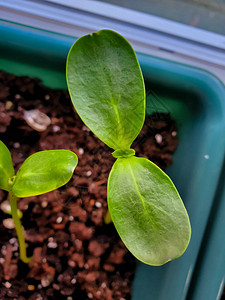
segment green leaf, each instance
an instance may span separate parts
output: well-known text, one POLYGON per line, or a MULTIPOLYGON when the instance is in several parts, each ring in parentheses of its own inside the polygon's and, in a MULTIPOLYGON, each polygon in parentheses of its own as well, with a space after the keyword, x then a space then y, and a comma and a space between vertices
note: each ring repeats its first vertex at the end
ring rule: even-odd
POLYGON ((145 91, 143 77, 134 51, 129 43, 121 36, 115 32, 108 30, 101 30, 99 32, 84 36, 77 40, 70 50, 67 60, 67 82, 71 98, 74 106, 83 121, 105 144, 114 149, 123 149, 130 148, 130 146, 140 131, 143 125, 145 114, 145 91))
POLYGON ((14 169, 13 167, 11 155, 8 149, 2 141, 0 141, 0 189, 2 189, 8 191, 10 190, 10 186, 9 181, 14 175, 14 169))
POLYGON ((78 161, 76 154, 70 151, 66 150, 49 150, 45 151, 41 151, 34 154, 27 158, 22 165, 16 175, 15 182, 12 189, 13 193, 18 197, 26 197, 38 195, 54 190, 63 185, 67 183, 71 178, 78 161))
POLYGON ((139 158, 133 157, 117 159, 113 167, 108 180, 108 202, 110 214, 117 230, 124 243, 134 256, 144 263, 155 266, 161 265, 182 255, 186 249, 190 240, 191 230, 189 219, 186 210, 180 197, 175 187, 170 179, 161 169, 145 158, 139 158))

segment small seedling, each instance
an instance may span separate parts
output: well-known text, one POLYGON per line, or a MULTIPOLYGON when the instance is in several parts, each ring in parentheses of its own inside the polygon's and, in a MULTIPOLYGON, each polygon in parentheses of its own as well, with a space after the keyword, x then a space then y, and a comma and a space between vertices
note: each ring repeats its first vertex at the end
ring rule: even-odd
POLYGON ((145 158, 135 157, 135 151, 130 148, 132 143, 139 133, 143 125, 145 117, 145 90, 143 77, 134 51, 129 43, 121 35, 109 30, 102 30, 98 32, 84 36, 78 39, 71 48, 67 60, 67 82, 73 105, 83 121, 97 137, 115 151, 111 154, 117 159, 113 166, 108 179, 107 198, 110 215, 122 240, 135 257, 147 264, 156 266, 161 265, 182 255, 189 243, 191 232, 189 218, 183 203, 171 179, 157 166, 145 158))
POLYGON ((17 197, 27 197, 39 195, 52 191, 67 183, 71 178, 78 161, 76 154, 67 150, 49 150, 37 152, 26 159, 19 169, 15 176, 14 170, 11 156, 9 150, 1 140, 0 142, 0 189, 4 190, 9 192, 9 197, 11 209, 8 213, 12 214, 19 242, 20 252, 20 257, 23 262, 28 263, 32 257, 27 257, 23 229, 20 220, 20 215, 18 214, 17 203, 17 197))

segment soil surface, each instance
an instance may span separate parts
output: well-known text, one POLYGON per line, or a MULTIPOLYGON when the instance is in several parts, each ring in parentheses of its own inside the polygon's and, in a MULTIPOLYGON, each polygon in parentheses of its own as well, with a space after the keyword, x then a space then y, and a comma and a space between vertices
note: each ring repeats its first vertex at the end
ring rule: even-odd
MULTIPOLYGON (((23 213, 22 223, 24 227, 28 253, 34 257, 28 265, 22 263, 19 257, 17 238, 12 220, 9 215, 4 212, 8 203, 7 192, 0 191, 0 249, 0 299, 38 300, 53 299, 109 299, 130 299, 131 289, 136 263, 134 258, 128 251, 120 239, 112 223, 104 224, 104 217, 107 211, 106 192, 107 179, 112 165, 115 160, 111 154, 112 150, 99 141, 83 123, 73 109, 67 91, 53 90, 43 86, 40 80, 26 77, 18 77, 0 71, 0 138, 7 146, 11 152, 16 170, 29 155, 38 151, 50 149, 68 149, 75 152, 78 156, 79 162, 71 181, 66 185, 55 191, 36 197, 19 199, 18 206, 23 213)), ((168 114, 160 114, 156 113, 146 119, 142 132, 134 143, 133 147, 136 151, 137 156, 147 157, 164 169, 172 163, 172 154, 177 146, 177 131, 174 123, 168 114)))

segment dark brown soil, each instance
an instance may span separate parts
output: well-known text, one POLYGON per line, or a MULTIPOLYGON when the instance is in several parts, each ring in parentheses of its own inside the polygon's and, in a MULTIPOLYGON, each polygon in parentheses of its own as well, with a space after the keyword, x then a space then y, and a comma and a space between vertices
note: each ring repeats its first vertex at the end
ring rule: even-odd
MULTIPOLYGON (((0 190, 0 201, 1 205, 0 216, 1 220, 0 225, 0 280, 1 284, 0 299, 38 300, 45 299, 121 299, 130 299, 131 286, 135 268, 135 260, 125 247, 118 236, 112 223, 107 225, 103 221, 107 211, 106 192, 107 179, 114 160, 109 149, 93 135, 74 112, 67 92, 56 90, 51 90, 43 86, 39 80, 26 77, 18 77, 0 71, 0 138, 10 149, 16 170, 28 156, 37 151, 49 149, 68 149, 74 151, 78 156, 79 162, 71 181, 65 186, 53 192, 37 197, 24 198, 19 200, 18 205, 23 214, 22 222, 25 232, 29 255, 35 255, 29 265, 22 263, 19 258, 17 238, 14 229, 8 229, 11 224, 10 215, 4 214, 2 203, 7 200, 7 193, 0 190), (45 114, 50 118, 51 125, 46 118, 46 126, 41 132, 37 131, 44 124, 37 124, 41 118, 32 123, 25 120, 28 112, 35 109, 45 114)), ((164 169, 172 163, 172 154, 177 146, 176 126, 168 114, 155 114, 147 118, 143 130, 134 144, 137 155, 149 158, 164 169)))

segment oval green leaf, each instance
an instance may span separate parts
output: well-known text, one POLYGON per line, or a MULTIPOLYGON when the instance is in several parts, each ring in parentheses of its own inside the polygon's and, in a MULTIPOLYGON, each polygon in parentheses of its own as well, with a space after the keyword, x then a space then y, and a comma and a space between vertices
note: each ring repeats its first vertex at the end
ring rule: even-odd
POLYGON ((8 191, 10 190, 10 185, 9 183, 10 179, 15 175, 11 156, 11 155, 8 149, 2 141, 0 141, 0 189, 2 189, 8 191))
POLYGON ((13 193, 18 197, 26 197, 39 195, 54 190, 63 185, 67 183, 71 178, 78 161, 76 154, 70 151, 66 150, 49 150, 45 151, 41 151, 34 154, 27 158, 22 165, 16 175, 15 182, 12 189, 13 193))
POLYGON ((108 181, 108 203, 110 214, 117 230, 122 240, 133 255, 141 261, 149 265, 158 266, 181 256, 186 249, 190 240, 191 230, 189 219, 183 203, 177 191, 170 178, 159 168, 155 164, 144 158, 130 157, 118 159, 115 163, 111 171, 108 181))
POLYGON ((99 138, 107 145, 115 150, 130 148, 130 146, 140 131, 143 125, 145 114, 145 91, 142 73, 134 51, 130 44, 121 36, 115 32, 108 30, 101 30, 99 32, 84 36, 78 39, 71 48, 67 60, 67 82, 72 102, 75 108, 83 121, 94 133, 99 138))

